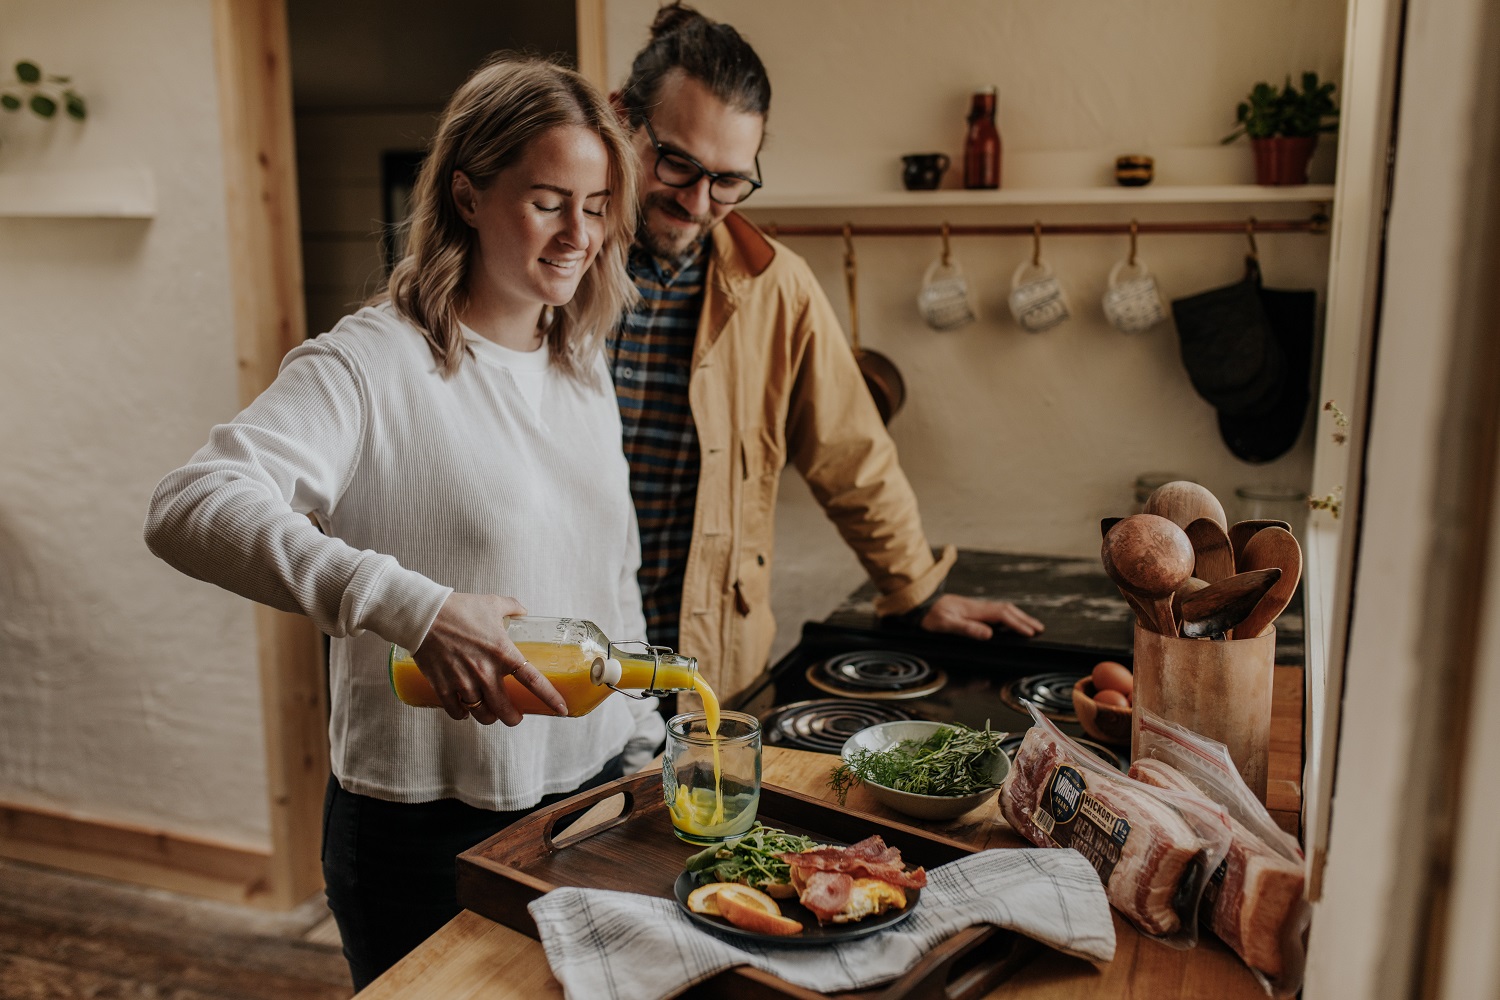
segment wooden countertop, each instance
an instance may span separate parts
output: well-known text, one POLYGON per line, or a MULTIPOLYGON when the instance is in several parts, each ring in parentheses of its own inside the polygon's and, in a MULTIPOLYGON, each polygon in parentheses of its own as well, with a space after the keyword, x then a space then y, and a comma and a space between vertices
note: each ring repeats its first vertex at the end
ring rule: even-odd
MULTIPOLYGON (((1179 952, 1140 934, 1115 910, 1117 945, 1114 960, 1099 970, 1089 963, 1046 950, 988 996, 1010 1000, 1080 1000, 1129 997, 1210 997, 1214 1000, 1261 1000, 1265 995, 1251 973, 1229 949, 1210 934, 1204 934, 1196 948, 1179 952)), ((471 998, 563 998, 562 989, 551 974, 539 942, 466 910, 357 996, 364 1000, 467 1000, 471 998)), ((1302 669, 1278 666, 1276 674, 1267 804, 1280 824, 1295 832, 1300 806, 1302 711, 1302 669)), ((995 801, 948 824, 924 824, 885 809, 860 788, 851 791, 847 805, 856 810, 925 826, 973 845, 975 849, 1028 846, 1005 825, 995 801)), ((763 781, 833 801, 837 798, 825 785, 834 757, 769 747, 764 750, 763 781)))

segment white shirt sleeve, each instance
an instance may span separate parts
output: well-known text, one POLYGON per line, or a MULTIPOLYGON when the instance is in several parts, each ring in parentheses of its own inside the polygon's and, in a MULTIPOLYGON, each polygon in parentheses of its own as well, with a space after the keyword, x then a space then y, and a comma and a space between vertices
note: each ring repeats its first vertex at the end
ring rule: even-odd
POLYGON ((289 353, 275 382, 230 423, 215 427, 207 444, 183 467, 165 476, 152 495, 145 526, 145 539, 152 552, 182 572, 281 610, 305 614, 322 630, 333 637, 355 636, 368 629, 388 640, 416 649, 452 590, 400 566, 393 557, 354 547, 320 532, 307 517, 332 511, 354 472, 366 426, 366 399, 356 372, 338 349, 312 340, 289 353))

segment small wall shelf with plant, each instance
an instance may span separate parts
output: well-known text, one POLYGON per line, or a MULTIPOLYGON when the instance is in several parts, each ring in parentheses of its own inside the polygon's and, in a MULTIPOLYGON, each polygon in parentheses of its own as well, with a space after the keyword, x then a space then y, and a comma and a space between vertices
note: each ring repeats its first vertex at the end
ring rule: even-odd
MULTIPOLYGON (((84 169, 17 170, 4 168, 4 147, 0 143, 0 218, 152 218, 156 213, 155 177, 144 167, 99 167, 84 169)), ((70 77, 45 73, 35 61, 21 60, 14 65, 14 79, 0 83, 0 111, 55 121, 60 116, 83 123, 89 114, 86 99, 74 88, 70 77)))
POLYGON ((1338 110, 1333 100, 1335 85, 1331 82, 1320 82, 1316 72, 1304 72, 1300 92, 1289 77, 1280 89, 1264 81, 1257 83, 1237 109, 1238 127, 1221 141, 1227 145, 1244 134, 1250 138, 1254 152, 1257 184, 1273 186, 1303 185, 1308 181, 1308 166, 1321 133, 1337 131, 1338 110))

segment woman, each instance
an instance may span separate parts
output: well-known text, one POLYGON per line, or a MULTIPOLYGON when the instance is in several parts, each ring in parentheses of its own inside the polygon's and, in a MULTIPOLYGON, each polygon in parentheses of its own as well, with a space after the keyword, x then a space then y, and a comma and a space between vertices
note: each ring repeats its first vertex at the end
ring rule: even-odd
POLYGON ((454 896, 454 857, 541 803, 621 774, 621 751, 633 737, 653 750, 662 733, 654 702, 613 698, 583 720, 520 716, 499 683, 509 673, 554 705, 561 697, 505 637, 504 616, 525 613, 588 618, 619 639, 645 635, 636 578, 639 548, 616 407, 599 346, 605 331, 634 296, 623 263, 634 229, 635 160, 607 103, 579 75, 538 60, 500 60, 482 68, 450 99, 417 184, 406 252, 381 299, 289 353, 274 384, 156 489, 145 526, 150 549, 184 572, 280 609, 308 614, 330 637, 331 759, 323 848, 324 874, 357 989, 362 987, 459 911, 454 896), (391 642, 408 647, 442 699, 446 713, 407 708, 392 695, 385 672, 391 642))

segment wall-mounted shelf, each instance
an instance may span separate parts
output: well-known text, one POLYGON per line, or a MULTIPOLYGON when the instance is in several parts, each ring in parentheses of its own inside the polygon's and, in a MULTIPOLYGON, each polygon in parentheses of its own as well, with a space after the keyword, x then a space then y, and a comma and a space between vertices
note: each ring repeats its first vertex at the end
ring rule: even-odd
POLYGON ((102 218, 149 219, 156 215, 157 207, 154 175, 144 167, 107 168, 89 170, 41 171, 9 171, 0 166, 0 218, 102 218))
POLYGON ((1334 185, 1306 185, 1282 187, 1247 185, 1190 186, 1152 185, 1137 188, 1113 187, 1059 189, 1028 188, 981 191, 960 190, 818 193, 757 196, 743 206, 750 213, 798 209, 864 209, 934 207, 951 208, 977 208, 1032 205, 1087 205, 1315 203, 1333 201, 1334 185))

